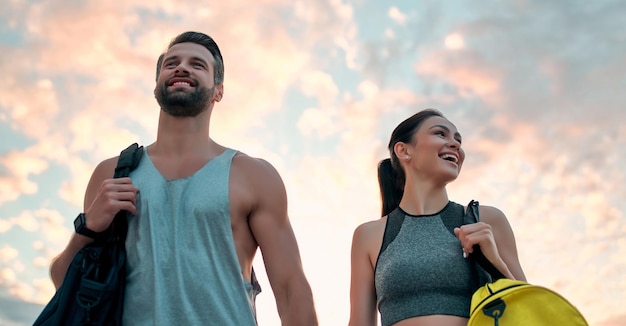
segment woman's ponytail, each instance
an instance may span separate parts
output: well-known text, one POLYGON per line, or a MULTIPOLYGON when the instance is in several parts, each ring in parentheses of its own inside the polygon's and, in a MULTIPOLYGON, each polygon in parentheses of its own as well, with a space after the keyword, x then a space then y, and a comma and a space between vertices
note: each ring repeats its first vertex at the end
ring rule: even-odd
POLYGON ((402 198, 404 187, 404 176, 403 171, 397 171, 392 164, 391 159, 388 158, 381 161, 378 166, 378 179, 380 188, 382 205, 382 216, 385 216, 398 207, 402 198))

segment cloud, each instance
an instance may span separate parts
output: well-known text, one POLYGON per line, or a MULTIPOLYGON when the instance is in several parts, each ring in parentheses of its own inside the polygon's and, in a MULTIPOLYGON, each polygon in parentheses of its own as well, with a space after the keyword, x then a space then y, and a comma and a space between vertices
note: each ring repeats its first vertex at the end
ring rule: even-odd
POLYGON ((296 2, 294 9, 294 17, 299 23, 298 29, 303 32, 301 40, 305 44, 315 44, 321 47, 327 47, 333 50, 330 53, 326 52, 323 57, 317 58, 320 64, 343 53, 344 61, 348 68, 353 69, 356 67, 355 61, 358 54, 358 49, 356 41, 358 30, 354 20, 354 9, 351 4, 343 2, 339 0, 332 0, 327 2, 321 1, 311 2, 307 3, 303 2, 296 2))
POLYGON ((51 132, 50 119, 58 113, 58 105, 57 95, 52 83, 49 79, 37 79, 31 78, 17 72, 24 71, 33 71, 27 67, 31 64, 28 59, 29 55, 20 50, 6 49, 3 60, 0 61, 0 67, 6 72, 0 79, 4 86, 0 93, 0 109, 5 109, 12 128, 19 131, 28 137, 35 138, 42 137, 51 132))
MULTIPOLYGON (((67 219, 62 216, 58 211, 42 208, 30 211, 23 211, 19 214, 15 216, 10 216, 0 219, 0 234, 6 234, 15 227, 17 227, 27 233, 38 234, 39 240, 33 242, 32 248, 45 256, 34 259, 40 264, 42 259, 50 261, 53 256, 57 255, 67 242, 70 236, 71 232, 70 228, 66 225, 67 219)), ((0 248, 0 262, 9 263, 17 257, 18 251, 14 246, 7 246, 0 248)))
POLYGON ((68 219, 59 212, 54 210, 46 209, 42 208, 32 212, 41 225, 41 230, 45 230, 42 234, 43 238, 52 248, 56 248, 56 250, 60 250, 68 241, 73 230, 65 223, 68 219))
POLYGON ((480 58, 467 51, 459 51, 452 53, 443 53, 439 51, 423 54, 423 59, 418 62, 415 67, 416 72, 425 79, 431 79, 434 77, 455 87, 461 96, 466 96, 470 97, 477 96, 487 100, 491 96, 495 96, 500 88, 499 76, 499 72, 480 58), (459 60, 462 56, 463 60, 459 60))
POLYGON ((461 49, 465 46, 463 36, 457 33, 454 33, 447 35, 444 40, 445 47, 451 50, 457 50, 461 49))
POLYGON ((0 175, 0 203, 17 199, 22 194, 33 194, 37 192, 38 188, 37 184, 29 179, 30 175, 36 175, 41 173, 47 169, 48 164, 45 160, 27 153, 13 151, 0 156, 0 167, 3 167, 7 171, 5 175, 0 175))
POLYGON ((312 70, 301 76, 299 80, 300 84, 300 89, 303 94, 307 96, 316 97, 321 106, 324 107, 334 102, 339 94, 339 90, 333 78, 333 76, 326 72, 317 70, 318 71, 312 70))
POLYGON ((397 7, 393 6, 389 8, 388 12, 388 16, 396 23, 400 25, 405 25, 407 21, 407 19, 406 15, 401 12, 397 7))
POLYGON ((2 320, 4 326, 20 326, 31 325, 43 309, 42 305, 30 303, 11 297, 0 295, 0 304, 3 308, 0 312, 0 320, 2 320))
POLYGON ((599 323, 598 322, 598 326, 625 326, 626 324, 625 319, 626 321, 626 314, 618 316, 612 317, 599 323))
MULTIPOLYGON (((18 250, 12 246, 6 245, 0 248, 0 262, 3 263, 7 263, 17 258, 18 254, 18 250)), ((8 273, 10 272, 6 271, 2 273, 8 273)))
POLYGON ((39 225, 37 220, 30 214, 23 212, 23 213, 13 219, 16 225, 18 226, 25 231, 30 232, 34 232, 38 230, 39 229, 39 225))
POLYGON ((326 110, 322 110, 314 108, 311 108, 306 110, 302 113, 298 122, 298 126, 303 136, 308 137, 315 134, 321 139, 327 138, 329 136, 336 133, 338 126, 334 123, 332 115, 328 114, 326 110))

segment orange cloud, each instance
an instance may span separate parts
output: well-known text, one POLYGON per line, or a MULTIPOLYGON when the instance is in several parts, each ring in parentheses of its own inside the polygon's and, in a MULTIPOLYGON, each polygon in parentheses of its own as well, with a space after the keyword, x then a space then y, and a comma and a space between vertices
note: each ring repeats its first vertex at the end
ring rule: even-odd
POLYGON ((469 51, 457 51, 452 53, 437 51, 432 51, 423 55, 421 59, 415 64, 414 68, 417 73, 425 78, 436 78, 447 82, 454 86, 458 89, 460 95, 465 96, 495 97, 500 89, 500 74, 494 67, 482 62, 469 51))

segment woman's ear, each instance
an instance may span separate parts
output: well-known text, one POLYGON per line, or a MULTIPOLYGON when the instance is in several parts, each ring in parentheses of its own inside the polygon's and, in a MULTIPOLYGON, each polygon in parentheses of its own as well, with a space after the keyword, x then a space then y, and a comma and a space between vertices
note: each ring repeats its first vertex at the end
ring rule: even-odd
POLYGON ((406 144, 402 142, 397 142, 394 146, 394 152, 400 161, 405 161, 410 159, 411 157, 410 150, 406 144))

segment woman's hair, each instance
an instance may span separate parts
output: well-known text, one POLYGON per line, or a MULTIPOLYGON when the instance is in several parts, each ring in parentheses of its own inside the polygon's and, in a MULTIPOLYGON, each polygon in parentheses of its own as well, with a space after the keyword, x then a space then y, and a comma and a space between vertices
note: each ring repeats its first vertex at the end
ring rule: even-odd
POLYGON ((424 121, 429 118, 434 116, 443 117, 442 113, 433 109, 426 109, 417 113, 400 123, 392 132, 388 147, 390 158, 383 159, 378 166, 378 177, 381 194, 382 208, 382 216, 385 216, 398 207, 403 195, 405 180, 405 173, 394 150, 395 144, 399 142, 410 144, 414 142, 414 135, 424 121))

